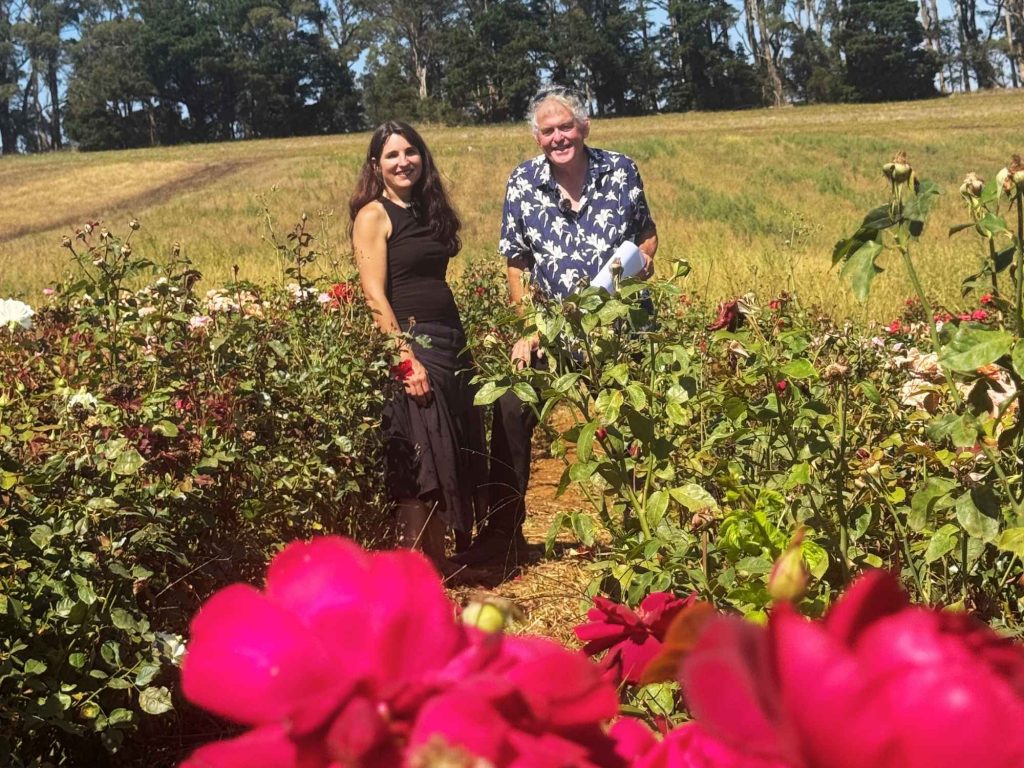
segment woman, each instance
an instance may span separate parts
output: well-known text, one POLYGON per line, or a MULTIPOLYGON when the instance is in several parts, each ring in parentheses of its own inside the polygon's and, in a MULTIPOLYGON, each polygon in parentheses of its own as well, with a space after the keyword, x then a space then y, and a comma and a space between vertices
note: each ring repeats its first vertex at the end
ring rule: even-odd
POLYGON ((364 295, 380 330, 393 336, 400 361, 395 369, 405 388, 385 409, 383 424, 386 440, 387 487, 397 505, 399 541, 404 546, 422 549, 443 571, 449 570, 444 547, 446 527, 465 540, 472 530, 478 483, 486 481, 482 417, 473 404, 472 365, 455 299, 445 279, 449 259, 458 254, 460 221, 450 202, 429 151, 419 134, 406 123, 387 121, 375 130, 348 209, 352 220, 350 232, 364 295))

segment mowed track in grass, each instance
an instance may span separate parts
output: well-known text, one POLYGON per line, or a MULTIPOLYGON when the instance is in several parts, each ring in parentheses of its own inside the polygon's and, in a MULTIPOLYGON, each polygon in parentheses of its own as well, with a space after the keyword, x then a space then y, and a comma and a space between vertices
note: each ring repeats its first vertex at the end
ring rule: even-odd
MULTIPOLYGON (((1024 111, 1024 93, 1011 91, 887 105, 849 105, 673 115, 631 119, 594 119, 590 143, 630 154, 640 165, 661 237, 660 261, 685 257, 693 266, 689 292, 713 299, 754 290, 762 298, 786 289, 840 317, 886 318, 911 291, 896 259, 883 256, 886 269, 867 305, 859 305, 829 266, 832 244, 855 228, 865 210, 886 200, 887 190, 879 168, 896 150, 904 148, 921 176, 938 182, 945 193, 916 252, 926 285, 952 307, 959 301, 959 280, 976 266, 981 249, 971 232, 947 238, 948 227, 965 218, 957 189, 969 169, 991 178, 1023 144, 1019 120, 1024 111)), ((160 261, 176 241, 204 274, 205 288, 227 281, 235 264, 243 278, 265 283, 281 279, 281 261, 266 240, 265 203, 281 239, 304 212, 316 231, 325 226, 326 270, 351 270, 346 205, 369 138, 362 134, 84 154, 76 152, 0 159, 0 296, 33 297, 66 269, 69 260, 59 241, 86 220, 101 220, 116 233, 126 234, 128 218, 137 217, 144 226, 135 239, 136 251, 160 261)), ((526 126, 519 124, 494 127, 423 128, 464 220, 464 254, 491 258, 497 242, 504 185, 510 169, 537 151, 526 126)))

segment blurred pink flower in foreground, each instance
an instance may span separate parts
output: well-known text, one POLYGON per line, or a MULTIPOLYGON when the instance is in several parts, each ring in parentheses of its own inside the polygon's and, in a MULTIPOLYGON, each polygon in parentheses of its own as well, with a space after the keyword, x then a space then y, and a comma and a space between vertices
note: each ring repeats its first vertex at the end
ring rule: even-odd
POLYGON ((545 639, 484 634, 458 624, 435 571, 419 553, 405 551, 370 554, 338 536, 289 545, 271 562, 263 592, 242 583, 225 588, 207 601, 192 622, 190 646, 182 668, 182 691, 191 702, 252 729, 237 738, 201 747, 182 768, 328 768, 384 768, 441 765, 503 768, 621 768, 627 764, 600 725, 619 710, 615 691, 586 658, 545 639))
MULTIPOLYGON (((804 620, 789 604, 777 604, 765 628, 730 616, 714 616, 702 627, 695 646, 680 662, 680 677, 689 706, 704 732, 742 754, 799 768, 960 768, 974 764, 988 768, 1021 768, 1024 756, 1024 650, 968 615, 912 606, 892 575, 877 570, 860 577, 820 622, 804 620)), ((637 764, 639 768, 688 768, 706 765, 681 759, 637 764)), ((721 761, 708 766, 759 766, 766 763, 721 761)))
POLYGON ((593 607, 587 613, 588 622, 575 627, 576 637, 585 643, 583 652, 590 656, 608 651, 600 663, 616 684, 624 681, 633 684, 639 684, 642 671, 661 648, 666 630, 678 612, 694 601, 696 597, 679 598, 667 592, 655 592, 647 596, 635 611, 626 606, 600 596, 593 597, 593 607))

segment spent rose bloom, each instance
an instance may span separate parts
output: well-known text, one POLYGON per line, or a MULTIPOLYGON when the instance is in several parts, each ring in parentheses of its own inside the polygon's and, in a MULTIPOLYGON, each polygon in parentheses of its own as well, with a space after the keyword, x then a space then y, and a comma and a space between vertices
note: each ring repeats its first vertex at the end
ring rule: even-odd
POLYGON ((600 596, 593 597, 593 606, 587 613, 588 622, 575 627, 575 635, 584 643, 583 652, 591 656, 607 651, 601 663, 607 674, 616 684, 624 681, 639 685, 641 674, 648 663, 661 649, 666 630, 674 617, 697 598, 694 594, 682 599, 666 592, 656 592, 646 596, 635 611, 626 606, 600 596))
POLYGON ((251 729, 241 736, 199 748, 182 768, 230 768, 265 765, 280 768, 385 768, 424 765, 475 765, 508 768, 540 767, 625 768, 626 761, 614 751, 615 741, 601 729, 601 722, 615 715, 619 704, 614 690, 586 658, 545 639, 488 634, 460 625, 435 571, 423 555, 411 551, 368 553, 341 537, 325 537, 288 546, 269 564, 264 590, 240 584, 223 589, 207 601, 192 621, 191 640, 182 668, 182 690, 189 701, 251 729))
POLYGON ((707 331, 727 330, 731 332, 737 330, 742 324, 743 318, 738 298, 733 300, 724 302, 719 305, 716 320, 711 324, 707 326, 707 331))
POLYGON ((692 651, 681 662, 679 671, 684 693, 701 728, 733 749, 762 759, 779 760, 796 768, 958 768, 974 764, 992 768, 1015 768, 1024 764, 1024 649, 968 615, 912 606, 894 578, 883 571, 871 571, 854 583, 821 621, 807 621, 788 604, 777 605, 764 628, 734 617, 716 616, 705 624, 692 651))
POLYGON ((208 327, 214 323, 213 318, 207 315, 198 315, 190 317, 189 321, 189 327, 191 332, 199 334, 204 333, 208 327))

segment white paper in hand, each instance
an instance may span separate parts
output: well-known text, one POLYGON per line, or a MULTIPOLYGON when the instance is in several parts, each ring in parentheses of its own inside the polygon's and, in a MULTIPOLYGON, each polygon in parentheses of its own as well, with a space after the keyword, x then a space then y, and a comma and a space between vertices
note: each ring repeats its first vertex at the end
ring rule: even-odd
POLYGON ((599 286, 604 288, 611 293, 615 292, 612 273, 612 264, 616 258, 620 261, 622 267, 621 280, 636 275, 643 269, 644 263, 643 257, 637 246, 632 241, 624 241, 605 263, 596 277, 592 280, 591 285, 599 286))

